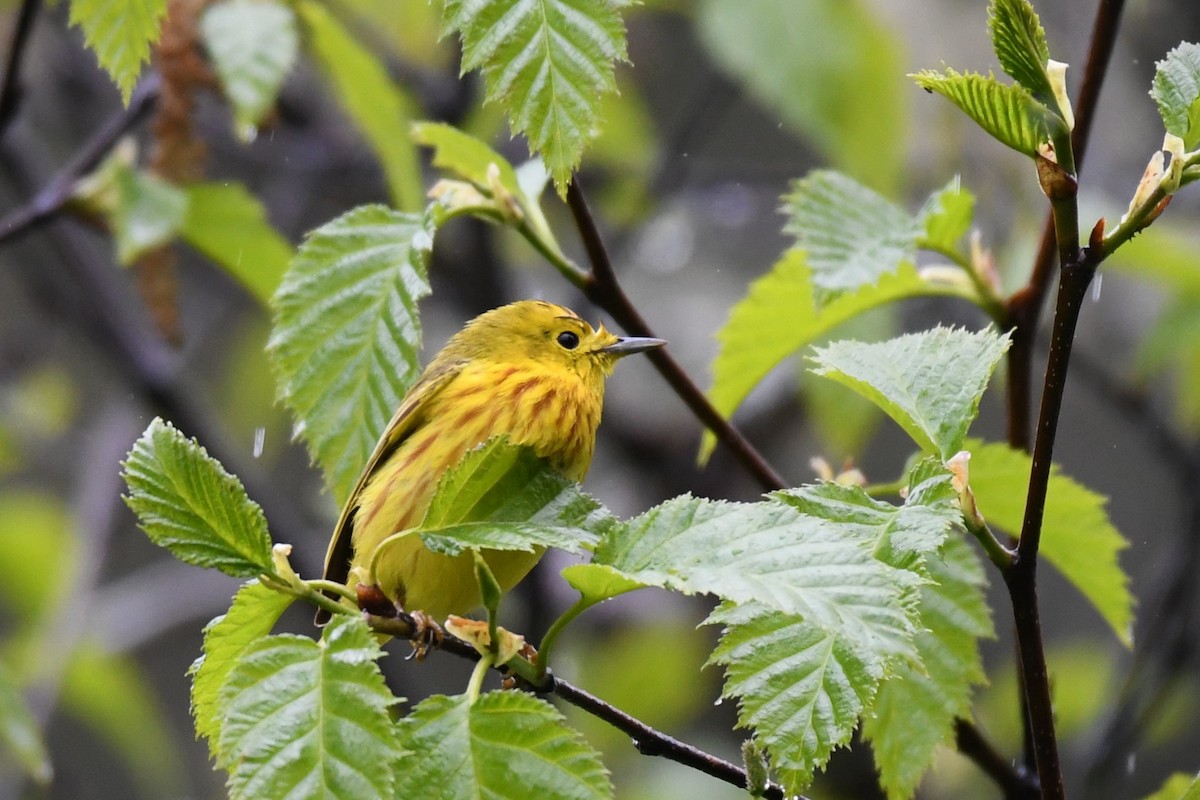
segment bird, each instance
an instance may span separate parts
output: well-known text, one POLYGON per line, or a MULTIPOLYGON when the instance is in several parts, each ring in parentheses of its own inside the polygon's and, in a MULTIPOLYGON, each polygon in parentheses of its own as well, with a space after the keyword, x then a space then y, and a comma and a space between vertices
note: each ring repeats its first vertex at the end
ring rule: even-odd
MULTIPOLYGON (((562 476, 580 483, 589 470, 603 403, 605 382, 620 358, 666 345, 665 340, 648 337, 618 337, 600 325, 594 328, 569 308, 539 300, 522 300, 481 313, 453 335, 402 399, 341 510, 326 553, 324 579, 353 586, 369 581, 368 566, 381 541, 421 524, 443 474, 459 463, 467 452, 495 437, 506 436, 510 444, 527 446, 562 476)), ((419 610, 434 621, 468 613, 481 604, 471 553, 452 556, 431 552, 416 535, 393 539, 375 562, 374 584, 407 611, 419 610)), ((482 553, 504 592, 514 587, 543 555, 540 548, 534 552, 486 550, 482 553)), ((328 611, 319 611, 317 623, 328 622, 328 611)))

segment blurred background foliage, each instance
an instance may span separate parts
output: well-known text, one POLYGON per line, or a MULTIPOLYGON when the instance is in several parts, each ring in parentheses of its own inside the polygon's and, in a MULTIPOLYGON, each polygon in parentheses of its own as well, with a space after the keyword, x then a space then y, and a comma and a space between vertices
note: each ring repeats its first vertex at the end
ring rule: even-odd
MULTIPOLYGON (((290 433, 263 351, 270 318, 262 303, 303 233, 360 202, 408 203, 429 179, 404 172, 411 145, 388 132, 403 116, 454 123, 519 162, 527 156, 474 76, 458 77, 458 41, 439 38, 440 6, 423 0, 334 0, 299 4, 307 20, 328 13, 371 58, 355 62, 337 39, 304 40, 275 110, 259 128, 239 127, 219 95, 201 90, 189 115, 205 182, 188 188, 193 204, 152 303, 139 299, 147 269, 127 248, 170 211, 174 189, 135 184, 156 146, 151 125, 135 125, 88 201, 20 236, 0 236, 0 715, 14 703, 4 686, 18 688, 47 744, 54 779, 45 783, 36 742, 0 744, 0 797, 219 797, 224 790, 188 720, 186 669, 199 652, 201 626, 226 606, 235 582, 173 561, 139 534, 119 498, 118 462, 150 417, 163 412, 240 475, 305 575, 317 574, 335 509, 290 433), (390 99, 362 95, 348 64, 386 69, 390 99), (221 216, 256 218, 262 237, 238 243, 221 216), (370 121, 382 103, 397 119, 370 121)), ((602 133, 584 156, 583 173, 628 292, 702 385, 727 311, 785 247, 777 207, 789 181, 825 164, 847 172, 909 209, 956 174, 978 198, 977 225, 1009 288, 1025 281, 1046 207, 1025 161, 991 142, 948 104, 926 97, 904 75, 924 67, 991 68, 983 2, 963 0, 650 0, 624 8, 631 64, 618 69, 619 94, 604 99, 602 133)), ((1200 742, 1200 596, 1193 580, 1200 554, 1200 203, 1186 192, 1157 225, 1117 254, 1084 313, 1057 456, 1067 472, 1110 498, 1113 519, 1134 545, 1125 560, 1140 605, 1133 652, 1125 651, 1057 576, 1045 574, 1042 603, 1070 791, 1092 798, 1145 796, 1173 770, 1194 771, 1200 742)), ((648 590, 605 604, 570 634, 562 670, 587 689, 677 736, 737 760, 733 710, 718 703, 718 672, 700 667, 716 632, 697 629, 705 604, 648 590)), ((0 128, 0 199, 6 212, 24 206, 122 105, 60 1, 38 14, 23 62, 21 102, 0 128)), ((695 466, 699 426, 646 364, 628 364, 614 382, 588 489, 622 515, 685 491, 713 497, 751 498, 757 487, 719 449, 705 470, 695 466)), ((1082 177, 1085 216, 1118 218, 1163 132, 1147 91, 1155 62, 1182 39, 1200 40, 1200 6, 1191 0, 1130 2, 1082 177)), ((818 454, 837 467, 850 458, 873 480, 892 480, 908 456, 901 434, 835 385, 808 380, 794 366, 776 372, 743 406, 736 420, 791 482, 809 480, 818 454)), ((505 231, 463 219, 439 235, 431 272, 434 294, 423 306, 428 353, 473 314, 521 296, 544 296, 597 316, 525 243, 505 231)), ((591 719, 573 718, 604 751, 622 798, 741 797, 677 765, 639 756, 625 739, 591 719)), ((1003 627, 987 653, 992 682, 976 704, 980 725, 1011 754, 1020 750, 1011 638, 1003 627)), ((934 321, 983 324, 974 310, 948 300, 920 300, 858 321, 838 334, 872 339, 934 321)), ((1037 4, 1055 57, 1081 67, 1096 3, 1046 0, 1037 4)), ((570 598, 554 556, 522 588, 514 626, 536 637, 570 598)), ((877 797, 869 756, 858 748, 838 755, 810 793, 819 798, 877 797)), ((396 644, 385 666, 400 695, 464 685, 463 664, 408 664, 396 644)), ((1000 796, 972 765, 949 750, 920 795, 932 798, 1000 796)), ((547 200, 549 219, 569 251, 578 251, 564 208, 547 200)), ((1002 439, 1002 404, 988 398, 978 433, 1002 439)), ((0 2, 0 40, 10 42, 22 3, 0 2)), ((311 631, 306 611, 293 613, 286 626, 311 631)), ((164 176, 182 186, 202 176, 164 176)))

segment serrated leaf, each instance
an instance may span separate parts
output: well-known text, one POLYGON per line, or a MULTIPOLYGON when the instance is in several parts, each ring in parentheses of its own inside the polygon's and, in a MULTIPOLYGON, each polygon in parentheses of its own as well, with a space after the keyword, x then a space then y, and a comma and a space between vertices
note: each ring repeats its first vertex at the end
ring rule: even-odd
POLYGON ((219 766, 229 771, 230 796, 234 800, 274 797, 366 800, 393 798, 393 763, 400 755, 387 708, 394 701, 375 662, 382 652, 365 623, 357 617, 337 617, 326 626, 320 642, 291 634, 262 637, 246 648, 221 689, 219 702, 225 713, 220 728, 219 766))
POLYGON ((414 105, 392 80, 383 64, 337 21, 323 5, 313 0, 301 0, 296 7, 306 28, 309 51, 332 83, 337 99, 360 130, 381 162, 393 202, 401 210, 416 212, 424 206, 424 188, 416 150, 408 135, 414 105))
POLYGON ((1051 108, 1055 107, 1054 92, 1045 68, 1050 57, 1044 30, 1036 13, 1028 0, 992 0, 988 9, 989 17, 988 24, 995 52, 1004 71, 1037 98, 1051 108))
MULTIPOLYGON (((1129 579, 1119 565, 1118 554, 1129 545, 1112 523, 1105 510, 1107 499, 1064 475, 1055 466, 1050 478, 1039 552, 1093 604, 1121 641, 1129 647, 1132 642, 1133 600, 1129 588, 1129 579)), ((970 483, 980 510, 989 522, 1015 535, 1021 530, 1030 469, 1030 456, 998 443, 971 442, 970 483)))
POLYGON ((116 201, 111 218, 118 260, 127 266, 148 250, 165 245, 173 239, 183 223, 187 213, 188 195, 183 189, 147 172, 120 167, 115 171, 116 201))
POLYGON ((531 797, 559 800, 602 800, 614 794, 600 757, 551 705, 540 699, 521 692, 494 692, 481 695, 473 705, 466 695, 451 697, 435 695, 423 701, 399 724, 400 742, 412 754, 398 773, 395 798, 426 798, 430 800, 455 800, 468 797, 531 797))
POLYGON ((784 210, 788 217, 784 232, 794 235, 800 248, 806 252, 815 290, 814 297, 818 310, 843 292, 878 283, 883 275, 895 272, 902 264, 914 261, 919 229, 912 218, 885 198, 847 176, 831 171, 818 170, 795 182, 789 194, 784 197, 784 210))
POLYGON ((1200 45, 1185 41, 1169 52, 1164 60, 1156 63, 1157 67, 1150 94, 1157 104, 1167 132, 1184 140, 1185 149, 1190 150, 1200 146, 1200 126, 1197 122, 1197 115, 1200 111, 1200 45))
POLYGON ((915 640, 919 663, 899 661, 880 687, 870 715, 864 721, 863 735, 871 742, 881 782, 891 800, 903 800, 912 796, 934 757, 938 745, 952 741, 956 717, 969 717, 971 688, 986 681, 977 640, 993 636, 989 610, 983 593, 984 573, 975 551, 961 538, 949 538, 939 554, 928 557, 924 563, 931 582, 922 589, 919 607, 920 620, 915 640))
POLYGON ((602 539, 593 563, 609 565, 630 580, 687 593, 707 593, 738 603, 757 603, 765 609, 800 615, 814 624, 838 630, 850 628, 876 649, 904 649, 909 625, 904 599, 912 583, 908 573, 890 567, 873 557, 874 544, 848 536, 838 524, 803 514, 784 503, 772 500, 750 504, 702 500, 685 495, 656 506, 602 539))
POLYGON ((577 484, 557 473, 529 447, 513 446, 503 437, 496 437, 466 454, 460 463, 442 476, 424 519, 418 529, 423 541, 430 550, 454 556, 468 548, 533 551, 536 547, 554 547, 576 553, 595 544, 598 535, 587 528, 616 523, 597 501, 580 491, 577 484))
POLYGON ((191 706, 197 735, 208 739, 211 755, 217 758, 222 709, 219 703, 220 692, 229 674, 251 645, 268 634, 294 599, 289 595, 275 591, 258 582, 244 584, 235 596, 228 612, 212 620, 204 629, 203 653, 192 665, 187 673, 192 677, 191 706))
POLYGON ((739 699, 739 727, 753 728, 755 738, 765 749, 789 796, 802 790, 811 782, 813 771, 826 763, 834 748, 848 744, 862 711, 872 700, 885 668, 880 660, 863 660, 844 638, 798 616, 767 610, 754 604, 734 606, 728 604, 718 608, 706 622, 726 626, 709 662, 724 666, 727 678, 721 697, 739 699))
POLYGON ((754 0, 754 13, 746 13, 745 4, 707 0, 696 4, 696 25, 700 38, 716 65, 744 84, 753 97, 820 148, 830 163, 878 189, 895 190, 903 171, 908 103, 900 79, 904 62, 900 37, 883 20, 871 4, 857 0, 754 0))
MULTIPOLYGON (((751 284, 748 294, 731 310, 729 319, 717 335, 721 347, 712 366, 713 384, 707 395, 715 408, 724 416, 730 416, 755 386, 786 358, 849 319, 879 305, 911 297, 962 294, 957 287, 923 281, 911 265, 903 265, 893 274, 884 275, 877 283, 840 296, 819 310, 815 305, 811 270, 804 251, 795 249, 786 252, 769 273, 751 284)), ((715 445, 715 437, 705 432, 698 459, 705 461, 715 445)))
POLYGON ((274 103, 285 78, 295 64, 299 43, 295 14, 290 7, 276 2, 258 2, 254 0, 226 0, 207 7, 200 20, 200 30, 225 94, 233 108, 236 133, 245 140, 252 139, 261 120, 274 103))
POLYGON ((416 303, 430 291, 425 267, 432 244, 433 224, 429 217, 400 213, 379 205, 358 207, 310 233, 299 249, 274 298, 275 318, 269 349, 280 383, 280 396, 299 419, 299 435, 305 439, 316 462, 323 468, 327 485, 339 506, 344 501, 401 398, 419 375, 420 322, 416 303))
POLYGON ((236 577, 252 577, 272 572, 271 543, 265 518, 260 507, 248 498, 240 481, 230 474, 193 439, 189 440, 169 423, 156 417, 134 445, 123 465, 122 475, 129 490, 125 502, 138 517, 139 525, 155 544, 168 548, 179 559, 198 566, 214 568, 236 577))
POLYGON ((999 335, 989 328, 974 334, 962 329, 947 329, 940 326, 930 331, 906 335, 881 343, 836 342, 816 350, 814 372, 848 386, 874 402, 891 417, 926 451, 937 454, 945 460, 961 449, 968 429, 977 414, 979 403, 994 368, 1009 346, 1009 335, 999 335))
POLYGON ((601 96, 615 90, 614 61, 626 59, 625 31, 615 3, 608 0, 498 0, 483 3, 466 0, 446 0, 443 13, 444 33, 459 33, 463 46, 462 71, 482 69, 489 101, 504 105, 514 134, 526 134, 532 151, 542 155, 560 196, 565 196, 566 187, 596 124, 601 96))
POLYGON ((183 762, 177 738, 167 721, 167 715, 146 674, 131 655, 113 652, 96 642, 85 642, 72 652, 63 677, 61 703, 64 711, 89 728, 96 741, 102 742, 127 770, 141 790, 138 794, 145 797, 171 796, 180 784, 183 762))
POLYGON ((969 231, 973 218, 975 198, 971 192, 961 186, 961 180, 956 176, 947 186, 931 195, 918 215, 917 222, 923 232, 917 241, 920 247, 945 254, 956 252, 959 240, 969 231))
POLYGON ((194 183, 187 187, 187 211, 178 234, 182 239, 219 265, 246 288, 264 307, 278 288, 293 253, 293 248, 268 221, 264 207, 241 183, 194 183))
POLYGON ((143 65, 149 61, 152 43, 160 36, 161 22, 167 11, 167 0, 126 0, 118 4, 111 0, 71 0, 69 24, 78 26, 82 29, 87 46, 93 50, 101 67, 108 73, 121 92, 123 102, 127 105, 143 65))
POLYGON ((0 752, 6 751, 13 756, 27 776, 44 786, 49 784, 53 776, 53 770, 49 754, 36 721, 26 704, 21 692, 4 664, 0 661, 0 752))
POLYGON ((945 96, 997 140, 1009 147, 1031 157, 1036 155, 1040 146, 1050 140, 1051 128, 1063 124, 1047 106, 1037 100, 1024 87, 1001 84, 992 76, 972 73, 960 74, 950 68, 942 72, 926 70, 912 76, 918 85, 927 90, 945 96))

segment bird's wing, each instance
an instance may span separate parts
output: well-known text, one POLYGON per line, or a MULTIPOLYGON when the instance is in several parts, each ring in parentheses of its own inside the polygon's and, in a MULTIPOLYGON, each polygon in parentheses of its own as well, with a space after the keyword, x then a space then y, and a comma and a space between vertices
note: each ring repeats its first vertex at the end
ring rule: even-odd
MULTIPOLYGON (((326 554, 324 572, 324 579, 342 583, 347 580, 352 556, 352 523, 358 508, 360 494, 375 471, 425 420, 423 412, 432 398, 438 394, 459 373, 467 362, 462 360, 431 364, 408 393, 382 434, 355 485, 343 506, 326 554)), ((322 625, 329 620, 329 612, 318 610, 317 622, 322 625)))

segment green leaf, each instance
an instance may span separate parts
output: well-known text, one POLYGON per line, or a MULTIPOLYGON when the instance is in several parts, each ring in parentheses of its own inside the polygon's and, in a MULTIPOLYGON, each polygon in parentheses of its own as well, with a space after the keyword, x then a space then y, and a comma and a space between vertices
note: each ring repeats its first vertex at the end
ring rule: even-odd
POLYGON ((6 543, 0 549, 0 598, 3 602, 7 629, 34 632, 41 635, 52 626, 51 621, 57 613, 61 595, 60 582, 73 580, 81 564, 81 542, 75 531, 75 524, 65 499, 45 491, 10 488, 0 493, 0 541, 6 543), (59 576, 57 580, 47 580, 47 576, 59 576))
POLYGON ((398 774, 395 798, 425 798, 429 800, 457 800, 461 798, 531 797, 558 800, 602 800, 614 794, 601 759, 578 732, 567 726, 558 711, 541 699, 519 692, 493 692, 482 695, 473 705, 466 695, 451 697, 436 695, 421 702, 400 724, 400 742, 411 754, 398 774))
POLYGON ((641 588, 645 588, 645 584, 627 577, 609 565, 603 564, 589 563, 569 566, 562 571, 562 577, 581 594, 583 599, 590 605, 641 588))
POLYGON ((337 617, 326 626, 320 642, 294 635, 277 635, 258 639, 243 651, 221 690, 219 704, 225 710, 220 730, 218 765, 228 771, 231 800, 274 797, 367 799, 393 799, 393 766, 400 754, 387 707, 394 701, 375 662, 382 652, 364 621, 356 617, 337 617))
POLYGON ((128 265, 149 250, 165 245, 173 239, 183 223, 187 213, 188 195, 184 190, 147 172, 119 166, 115 174, 117 202, 112 212, 112 224, 119 262, 128 265))
POLYGON ((532 151, 542 154, 560 196, 564 196, 572 172, 580 163, 582 152, 596 125, 602 95, 615 90, 614 60, 626 60, 625 30, 613 0, 499 0, 484 3, 459 0, 446 0, 443 14, 445 34, 458 32, 463 44, 462 72, 482 68, 489 101, 504 105, 514 134, 526 134, 532 151))
POLYGON ((945 254, 956 253, 958 243, 970 228, 973 218, 975 196, 961 185, 960 179, 956 176, 947 186, 931 195, 918 215, 917 222, 923 232, 917 243, 922 248, 945 254))
POLYGON ((0 748, 13 756, 27 776, 43 786, 48 785, 54 776, 49 754, 36 721, 26 704, 21 692, 4 664, 0 661, 0 748))
POLYGON ((510 445, 505 437, 496 437, 465 455, 461 462, 442 476, 425 517, 418 529, 426 546, 435 552, 454 556, 468 548, 533 551, 535 547, 555 547, 576 553, 595 544, 598 535, 587 528, 616 523, 594 499, 579 490, 578 485, 558 474, 530 448, 510 445))
POLYGON ((125 501, 138 517, 140 528, 157 544, 167 548, 179 559, 198 566, 214 568, 236 577, 252 577, 272 572, 271 545, 265 518, 260 507, 248 498, 240 481, 230 474, 193 439, 189 440, 169 423, 156 417, 134 445, 123 465, 123 477, 129 490, 125 501))
POLYGON ((198 183, 187 186, 187 211, 179 233, 182 239, 222 267, 248 290, 254 298, 265 306, 278 287, 293 253, 293 247, 269 224, 263 205, 239 183, 198 183))
MULTIPOLYGON (((1051 474, 1040 543, 1040 554, 1052 564, 1093 604, 1121 641, 1129 647, 1132 642, 1133 600, 1129 588, 1129 579, 1118 564, 1118 554, 1129 545, 1111 522, 1105 510, 1106 499, 1064 475, 1055 467, 1051 474)), ((971 442, 970 483, 980 510, 989 522, 1015 534, 1021 530, 1030 471, 1030 456, 998 443, 971 442)))
POLYGON ((219 702, 220 692, 229 674, 251 645, 268 635, 281 615, 290 605, 293 599, 290 595, 275 591, 258 582, 244 584, 236 594, 228 612, 212 620, 205 628, 202 654, 192 665, 188 673, 192 678, 191 703, 197 735, 208 739, 211 755, 219 757, 218 744, 223 710, 219 702))
POLYGON ((768 610, 754 604, 726 605, 719 607, 706 622, 726 627, 709 663, 724 665, 727 679, 721 697, 739 699, 739 727, 753 728, 755 739, 765 748, 789 795, 802 791, 811 781, 813 771, 827 762, 834 748, 848 744, 860 715, 871 702, 885 669, 879 660, 864 660, 849 640, 795 615, 768 610))
POLYGON ((167 0, 124 0, 118 3, 111 0, 71 0, 69 25, 78 25, 83 31, 86 44, 95 52, 99 64, 110 76, 121 91, 123 102, 128 103, 143 64, 149 62, 152 43, 158 39, 162 20, 167 10, 167 0))
POLYGON ((1167 780, 1159 790, 1142 799, 1144 800, 1200 800, 1200 777, 1185 773, 1175 773, 1167 780))
POLYGON ((807 263, 811 269, 817 307, 821 308, 841 293, 877 283, 883 275, 893 273, 903 264, 914 261, 918 229, 913 219, 885 198, 850 178, 837 172, 817 170, 793 184, 791 192, 784 197, 784 211, 789 215, 784 231, 795 236, 798 244, 807 254, 807 263))
POLYGON ((376 205, 358 207, 310 233, 301 246, 274 298, 275 320, 269 347, 280 385, 280 396, 300 420, 300 433, 324 471, 326 483, 338 505, 345 499, 404 394, 419 375, 420 322, 416 303, 430 292, 425 268, 432 244, 433 226, 430 217, 407 214, 376 205))
POLYGON ((296 6, 305 25, 309 50, 332 84, 337 98, 380 159, 393 202, 401 210, 416 212, 424 206, 423 182, 415 147, 408 136, 413 104, 390 78, 383 64, 337 21, 325 7, 314 0, 301 0, 296 6))
POLYGON ((1004 71, 1043 103, 1052 108, 1056 107, 1053 90, 1046 68, 1050 56, 1044 30, 1036 13, 1028 0, 993 0, 989 6, 989 29, 996 54, 1004 71))
POLYGON ((181 782, 183 759, 174 732, 168 724, 165 709, 152 689, 149 678, 131 656, 110 652, 99 642, 86 642, 73 651, 63 679, 62 704, 65 711, 85 724, 94 732, 96 740, 104 743, 126 766, 140 788, 142 797, 165 797, 175 793, 181 782))
MULTIPOLYGON (((717 335, 721 347, 712 367, 714 379, 707 396, 722 416, 730 416, 755 386, 784 359, 853 317, 879 305, 911 297, 962 294, 957 287, 923 281, 911 265, 903 265, 893 274, 884 275, 877 284, 844 294, 818 310, 815 303, 811 269, 803 250, 794 249, 786 252, 769 273, 751 284, 748 294, 732 309, 729 319, 717 335)), ((715 444, 715 436, 705 433, 699 455, 701 463, 707 459, 715 444)))
POLYGON ((1031 157, 1037 154, 1039 148, 1050 139, 1051 126, 1064 124, 1047 106, 1037 100, 1024 87, 1001 84, 991 75, 985 76, 973 73, 959 74, 951 68, 941 72, 925 70, 912 76, 919 86, 931 92, 936 92, 946 97, 1002 144, 1031 157))
POLYGON ((236 133, 244 140, 252 140, 257 132, 257 126, 274 103, 285 78, 295 64, 299 43, 295 14, 289 6, 274 2, 257 2, 253 0, 226 0, 207 7, 200 21, 200 31, 226 95, 233 108, 236 133))
POLYGON ((925 559, 931 582, 922 589, 919 607, 920 620, 915 640, 919 662, 899 661, 880 687, 871 714, 864 721, 863 735, 871 742, 880 776, 889 800, 901 800, 912 797, 925 771, 931 766, 938 744, 952 744, 956 717, 970 718, 972 686, 986 682, 978 646, 978 638, 994 636, 989 611, 983 592, 985 581, 983 569, 973 549, 961 537, 947 539, 939 555, 925 559))
POLYGON ((783 502, 735 503, 703 500, 684 495, 658 505, 602 538, 593 562, 608 565, 630 580, 687 593, 707 593, 738 603, 759 603, 763 608, 802 616, 808 621, 829 629, 853 629, 853 635, 870 642, 873 649, 904 649, 910 632, 904 598, 911 584, 908 574, 874 558, 874 543, 848 536, 842 526, 803 514, 783 502))
POLYGON ((906 431, 919 446, 945 460, 961 449, 968 429, 978 411, 979 402, 995 367, 1009 346, 1009 335, 999 335, 989 328, 974 334, 964 330, 939 327, 929 331, 901 336, 883 343, 869 344, 847 341, 835 342, 816 351, 814 372, 842 383, 876 403, 906 431))
POLYGON ((1190 150, 1200 146, 1200 124, 1196 124, 1200 108, 1200 44, 1184 42, 1169 52, 1163 61, 1157 62, 1157 67, 1150 94, 1157 104, 1167 132, 1184 140, 1185 149, 1190 150))
POLYGON ((882 20, 871 4, 860 0, 755 0, 752 14, 742 4, 715 0, 698 3, 696 21, 700 38, 718 66, 744 84, 750 94, 789 125, 812 141, 835 167, 882 191, 896 190, 903 172, 908 108, 901 77, 905 60, 899 35, 882 20))

